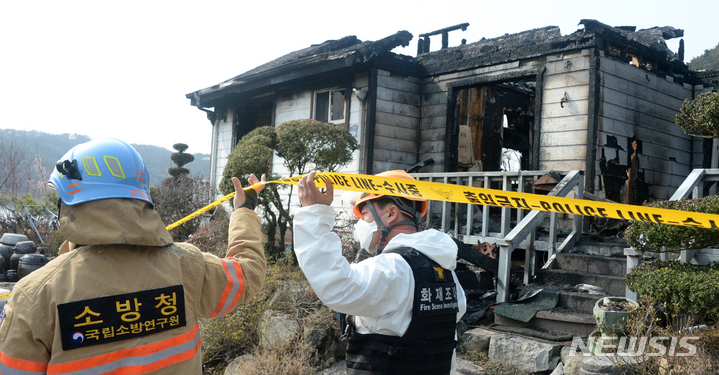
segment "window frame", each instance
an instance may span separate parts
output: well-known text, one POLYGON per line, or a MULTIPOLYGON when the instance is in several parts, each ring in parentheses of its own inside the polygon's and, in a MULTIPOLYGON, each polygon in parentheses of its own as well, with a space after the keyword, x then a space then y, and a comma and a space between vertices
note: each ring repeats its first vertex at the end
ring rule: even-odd
POLYGON ((337 87, 325 88, 313 91, 312 97, 311 114, 311 118, 317 120, 317 115, 318 95, 325 93, 329 93, 327 107, 327 123, 338 124, 336 125, 342 124, 347 125, 349 113, 348 108, 348 99, 347 95, 348 89, 344 87, 335 86, 337 87), (335 104, 333 98, 334 97, 333 93, 339 91, 343 91, 342 114, 342 119, 332 120, 333 109, 335 104))

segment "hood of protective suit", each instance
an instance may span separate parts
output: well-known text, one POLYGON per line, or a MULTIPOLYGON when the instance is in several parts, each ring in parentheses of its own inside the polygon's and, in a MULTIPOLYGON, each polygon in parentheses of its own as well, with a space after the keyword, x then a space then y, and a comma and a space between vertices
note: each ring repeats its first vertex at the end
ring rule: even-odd
POLYGON ((59 220, 61 233, 71 244, 63 244, 72 250, 74 244, 88 245, 105 244, 121 244, 147 246, 165 246, 173 243, 173 239, 162 222, 158 213, 148 203, 137 199, 113 198, 92 201, 70 206, 62 203, 59 220))
POLYGON ((446 234, 433 229, 429 229, 423 231, 411 234, 399 233, 389 242, 384 251, 402 247, 410 247, 415 249, 427 256, 445 269, 451 270, 455 270, 458 249, 456 244, 452 238, 446 234))

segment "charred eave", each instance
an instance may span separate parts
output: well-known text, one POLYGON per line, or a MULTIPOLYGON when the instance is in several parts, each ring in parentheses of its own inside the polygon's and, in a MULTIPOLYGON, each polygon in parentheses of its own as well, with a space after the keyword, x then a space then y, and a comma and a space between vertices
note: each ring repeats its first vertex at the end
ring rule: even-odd
POLYGON ((362 42, 352 35, 335 41, 330 41, 288 54, 271 62, 258 67, 215 86, 187 94, 186 97, 191 100, 191 104, 198 107, 212 107, 241 96, 255 94, 274 90, 280 87, 312 79, 312 77, 325 76, 329 74, 340 75, 356 70, 365 69, 373 63, 388 66, 396 65, 402 68, 418 72, 422 71, 415 64, 400 58, 393 59, 394 54, 388 52, 398 46, 407 46, 412 38, 412 34, 405 30, 373 42, 362 42))

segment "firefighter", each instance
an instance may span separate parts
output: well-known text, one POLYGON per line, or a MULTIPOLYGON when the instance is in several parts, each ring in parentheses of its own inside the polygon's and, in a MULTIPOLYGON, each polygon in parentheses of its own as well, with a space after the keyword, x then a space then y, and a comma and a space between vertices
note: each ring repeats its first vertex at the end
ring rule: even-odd
MULTIPOLYGON (((298 184, 298 194, 302 206, 294 217, 294 246, 299 264, 317 295, 327 306, 341 313, 348 314, 349 338, 346 358, 347 374, 452 374, 456 367, 456 324, 466 311, 466 298, 455 274, 457 247, 451 237, 433 229, 418 231, 419 224, 427 209, 427 199, 415 197, 409 199, 375 194, 361 194, 354 203, 353 212, 360 219, 355 226, 355 237, 366 250, 379 255, 351 264, 343 257, 341 240, 332 230, 335 218, 332 183, 328 179, 326 192, 322 193, 314 183, 315 171, 302 177, 298 184)), ((377 176, 414 180, 412 176, 403 171, 386 171, 377 176)))
MULTIPOLYGON (((73 373, 198 374, 202 371, 198 319, 223 316, 258 293, 264 283, 266 264, 261 241, 260 220, 254 211, 261 185, 245 193, 238 179, 232 178, 236 191, 229 227, 229 245, 225 258, 219 258, 186 243, 174 243, 154 207, 150 194, 147 167, 135 149, 124 142, 112 138, 79 144, 64 155, 48 181, 60 194, 60 230, 66 239, 59 257, 17 282, 3 311, 0 326, 0 374, 73 373)), ((258 183, 253 174, 248 181, 252 184, 258 183)))

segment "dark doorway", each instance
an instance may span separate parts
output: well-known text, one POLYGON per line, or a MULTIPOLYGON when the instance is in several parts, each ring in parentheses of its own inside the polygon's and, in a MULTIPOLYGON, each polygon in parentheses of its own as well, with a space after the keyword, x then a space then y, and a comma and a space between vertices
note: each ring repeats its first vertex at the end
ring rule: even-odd
POLYGON ((532 168, 532 145, 535 115, 536 84, 533 77, 526 80, 487 84, 457 89, 455 115, 460 127, 459 134, 458 171, 508 171, 527 170, 532 168))

